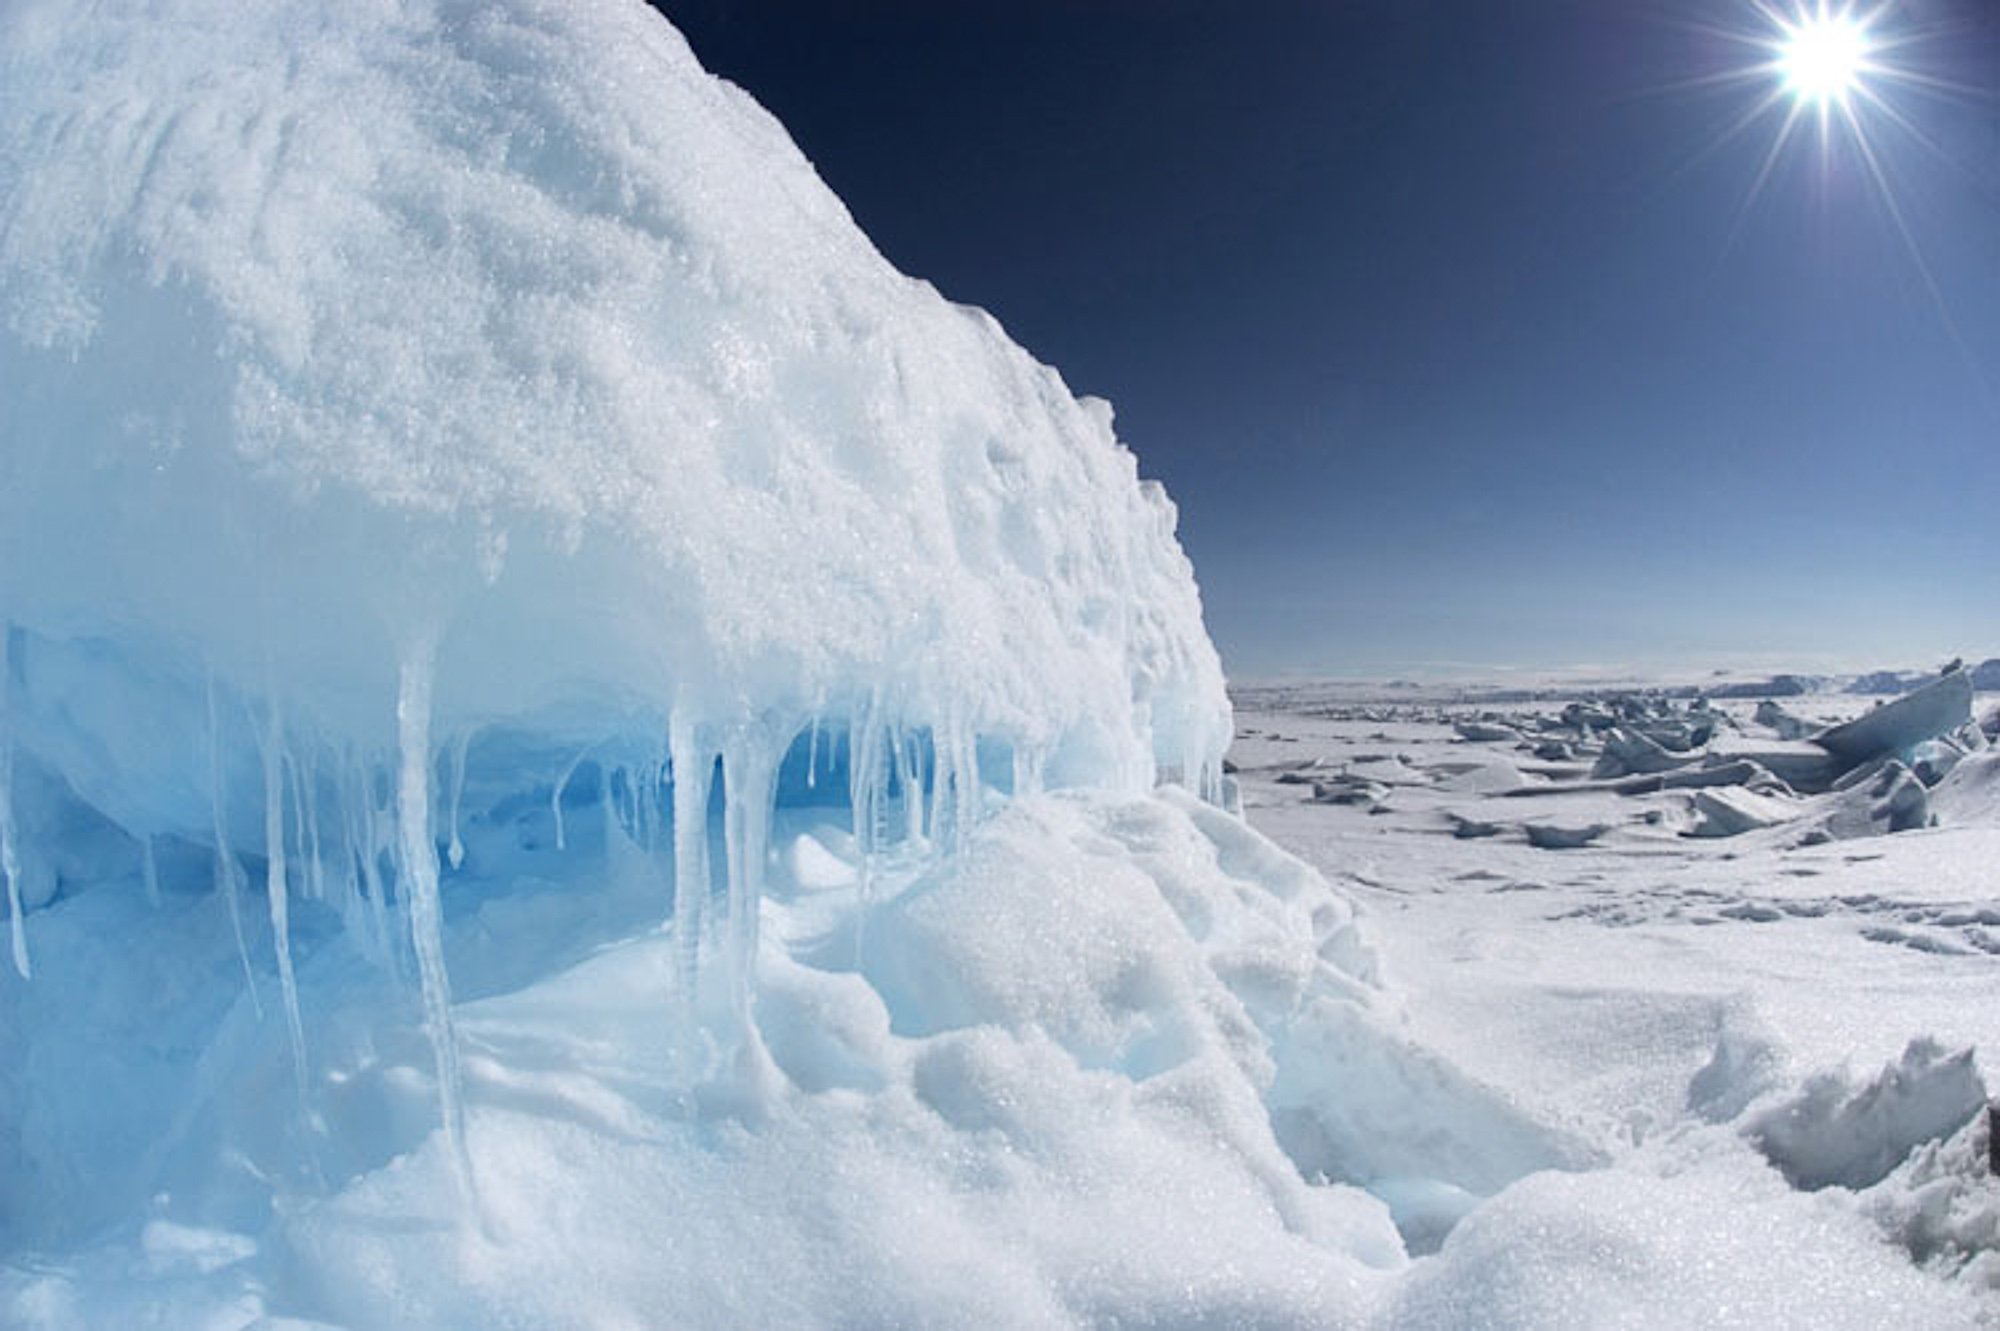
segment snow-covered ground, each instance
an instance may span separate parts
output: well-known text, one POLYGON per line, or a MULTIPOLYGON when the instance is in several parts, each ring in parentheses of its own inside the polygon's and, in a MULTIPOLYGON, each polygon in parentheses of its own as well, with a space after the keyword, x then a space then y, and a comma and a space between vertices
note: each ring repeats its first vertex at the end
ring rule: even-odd
POLYGON ((778 125, 635 0, 14 2, 0 9, 0 853, 9 955, 0 972, 0 1326, 30 1328, 1756 1326, 1974 1325, 1991 1302, 1994 1215, 1976 1066, 1952 1050, 1990 1034, 1992 757, 1980 735, 1925 728, 1970 698, 1963 674, 1833 744, 1760 734, 1731 749, 1706 717, 1658 718, 1519 762, 1517 729, 1458 744, 1437 719, 1261 719, 1237 748, 1252 824, 1226 811, 1230 704, 1170 503, 1114 435, 1111 416, 970 311, 887 265, 778 125), (1304 758, 1353 768, 1308 808, 1278 766, 1304 758), (1609 785, 1522 797, 1596 748, 1609 785), (1855 785, 1797 796, 1880 738, 1855 785))
MULTIPOLYGON (((1942 796, 1938 827, 1824 840, 1813 832, 1840 794, 1775 800, 1787 822, 1731 836, 1701 836, 1696 789, 1619 792, 1587 779, 1597 745, 1573 742, 1569 759, 1535 754, 1562 726, 1559 690, 1530 702, 1453 701, 1471 695, 1349 685, 1242 693, 1232 758, 1249 822, 1319 868, 1354 901, 1413 1036, 1545 1122, 1568 1128, 1604 1153, 1605 1168, 1571 1180, 1535 1179, 1476 1212, 1445 1246, 1442 1267, 1475 1260, 1471 1235, 1528 1205, 1547 1220, 1543 1189, 1609 1201, 1666 1245, 1680 1227, 1734 1246, 1722 1285, 1760 1271, 1777 1285, 1814 1280, 1800 1264, 1822 1228, 1872 1232, 1933 1274, 2000 1310, 2000 1187, 1989 1168, 1983 1099, 2000 1030, 2000 824, 1977 791, 1988 773, 1968 767, 1942 796), (1542 849, 1528 829, 1566 828, 1587 845, 1542 849), (1699 1189, 1714 1189, 1708 1204, 1679 1210, 1699 1189)), ((1781 701, 1814 725, 1862 715, 1870 699, 1829 692, 1781 701)), ((1716 703, 1725 749, 1772 741, 1748 702, 1716 703)), ((1551 1253, 1525 1238, 1510 1259, 1564 1284, 1551 1253)))

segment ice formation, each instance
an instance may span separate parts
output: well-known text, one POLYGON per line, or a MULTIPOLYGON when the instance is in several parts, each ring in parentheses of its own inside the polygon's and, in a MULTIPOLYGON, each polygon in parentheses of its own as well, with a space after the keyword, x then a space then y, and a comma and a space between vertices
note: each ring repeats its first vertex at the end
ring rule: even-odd
POLYGON ((171 895, 207 846, 236 931, 260 887, 296 1064, 305 1066, 290 939, 300 898, 326 905, 388 959, 404 916, 450 1099, 449 995, 437 938, 441 891, 465 857, 458 811, 467 790, 493 805, 532 779, 561 821, 572 793, 616 806, 679 922, 687 996, 706 932, 730 957, 737 1012, 746 1008, 770 805, 846 785, 863 847, 962 836, 990 789, 1149 788, 1160 775, 1215 793, 1229 716, 1170 504, 1114 438, 1104 404, 1076 398, 978 311, 953 305, 882 261, 773 120, 733 87, 705 75, 672 28, 634 3, 235 5, 192 0, 163 6, 11 4, 0 23, 0 621, 6 625, 0 728, 0 839, 15 969, 30 974, 37 906, 137 872, 171 895), (711 785, 724 808, 720 854, 707 847, 711 785), (729 904, 705 922, 711 859, 729 904))
MULTIPOLYGON (((10 954, 0 973, 0 1323, 26 1327, 880 1325, 1104 1326, 1433 1324, 1498 1308, 1526 1326, 1625 1291, 1670 1311, 1728 1252, 1700 1221, 1738 1199, 1698 1177, 1675 1181, 1675 1224, 1643 1235, 1619 1183, 1585 1174, 1604 1154, 1409 1039, 1344 895, 1219 807, 1230 714, 1170 505, 1114 439, 1107 407, 1075 397, 984 317, 891 270, 776 125, 635 0, 13 1, 0 11, 0 837, 10 954), (1548 1272, 1533 1289, 1514 1278, 1525 1250, 1548 1272)), ((1881 1301, 1942 1326, 1959 1306, 1852 1243, 1808 1255, 1881 1301)), ((1464 798, 1526 782, 1513 762, 1476 763, 1448 778, 1464 798)), ((1838 1326, 1849 1290, 1833 1281, 1803 1315, 1838 1326)), ((1991 765, 1975 754, 1944 779, 1970 801, 1991 765)), ((1951 1244, 1979 1246, 1984 1222, 1947 1218, 1951 1244)), ((1397 761, 1374 770, 1395 791, 1421 775, 1397 761)))

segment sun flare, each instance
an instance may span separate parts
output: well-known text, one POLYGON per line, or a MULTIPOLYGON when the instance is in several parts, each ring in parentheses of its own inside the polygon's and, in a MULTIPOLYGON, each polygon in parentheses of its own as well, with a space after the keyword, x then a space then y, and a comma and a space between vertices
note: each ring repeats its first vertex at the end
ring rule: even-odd
POLYGON ((1843 101, 1860 86, 1870 66, 1871 41, 1865 24, 1849 14, 1832 15, 1823 10, 1783 24, 1776 67, 1785 89, 1802 102, 1821 104, 1843 101))

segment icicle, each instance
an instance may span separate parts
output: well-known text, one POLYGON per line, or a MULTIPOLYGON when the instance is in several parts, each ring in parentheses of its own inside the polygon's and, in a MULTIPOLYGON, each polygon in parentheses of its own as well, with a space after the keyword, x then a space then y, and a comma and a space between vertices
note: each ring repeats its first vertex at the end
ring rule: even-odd
POLYGON ((445 1145, 466 1202, 476 1207, 477 1197, 466 1137, 448 979, 443 952, 438 860, 432 829, 430 799, 431 759, 429 733, 435 645, 426 639, 409 651, 400 664, 397 715, 400 756, 396 806, 402 876, 408 904, 412 942, 417 958, 427 1031, 433 1048, 445 1145))
POLYGON ((150 905, 157 908, 162 903, 154 835, 143 832, 140 837, 143 882, 150 905))
POLYGON ((276 700, 270 702, 269 723, 262 747, 265 807, 264 833, 267 865, 266 890, 273 941, 294 1065, 295 1085, 303 1109, 307 1107, 308 1093, 307 1067, 299 1002, 289 943, 288 863, 285 836, 283 722, 276 700))
POLYGON ((904 757, 905 838, 913 846, 922 846, 926 840, 925 819, 926 803, 923 759, 919 736, 913 733, 905 736, 899 747, 904 757))
POLYGON ((240 900, 243 874, 234 854, 227 823, 225 786, 214 681, 211 676, 207 682, 206 699, 210 757, 212 831, 215 843, 215 879, 225 901, 254 1013, 261 1022, 263 1012, 243 925, 240 900))
POLYGON ((952 783, 950 750, 945 741, 946 737, 934 725, 931 731, 932 765, 928 803, 930 836, 934 839, 942 839, 946 832, 948 821, 948 800, 952 783))
POLYGON ((285 754, 285 771, 291 784, 294 838, 296 847, 304 862, 303 887, 308 900, 325 901, 325 876, 321 859, 317 820, 316 770, 306 768, 298 754, 288 750, 285 754))
POLYGON ((978 815, 981 799, 976 732, 957 715, 955 710, 948 723, 947 745, 951 751, 952 783, 950 828, 951 846, 963 850, 978 815))
POLYGON ((348 817, 350 856, 360 876, 362 887, 368 899, 370 924, 377 956, 400 980, 402 976, 399 951, 392 945, 387 916, 386 893, 380 872, 382 841, 377 822, 377 811, 369 773, 362 763, 351 759, 354 797, 348 817))
POLYGON ((307 828, 311 889, 315 899, 324 900, 326 896, 326 872, 320 826, 319 773, 317 759, 307 771, 308 793, 305 803, 307 818, 307 828))
POLYGON ((555 846, 558 851, 566 849, 565 824, 562 802, 568 784, 594 746, 587 746, 573 757, 563 770, 554 786, 551 797, 551 811, 553 816, 555 832, 555 846))
POLYGON ((758 955, 760 914, 777 768, 777 744, 760 728, 746 728, 734 732, 722 750, 725 791, 725 838, 729 900, 729 978, 732 1007, 739 1031, 748 1031, 758 955))
POLYGON ((889 754, 886 747, 886 729, 881 718, 881 698, 879 690, 873 692, 860 720, 850 728, 849 767, 850 801, 855 839, 864 863, 864 889, 869 881, 867 866, 875 855, 886 828, 885 794, 889 778, 889 754))
MULTIPOLYGON (((472 733, 469 728, 460 732, 453 742, 452 755, 449 824, 448 863, 455 872, 462 866, 465 854, 460 832, 460 813, 466 776, 468 751, 472 733)), ((560 813, 558 810, 558 845, 561 837, 560 813)))
POLYGON ((816 773, 818 762, 819 742, 821 723, 819 714, 816 710, 810 723, 809 734, 808 764, 806 775, 806 785, 808 790, 816 789, 816 773))
POLYGON ((697 1020, 697 987, 702 919, 710 881, 707 852, 708 806, 716 753, 699 733, 685 709, 677 708, 670 721, 669 745, 673 788, 674 912, 681 1020, 690 1036, 697 1020))
POLYGON ((32 968, 26 944, 25 913, 21 897, 17 837, 13 808, 13 745, 8 706, 11 683, 10 642, 12 625, 0 619, 0 872, 6 879, 10 921, 12 963, 23 981, 31 978, 32 968))

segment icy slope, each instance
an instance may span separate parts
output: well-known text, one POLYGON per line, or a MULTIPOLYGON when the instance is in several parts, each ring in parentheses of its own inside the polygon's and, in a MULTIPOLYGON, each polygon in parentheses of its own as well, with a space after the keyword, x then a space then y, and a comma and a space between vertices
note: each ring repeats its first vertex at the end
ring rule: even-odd
POLYGON ((559 814, 571 780, 620 808, 647 853, 675 861, 684 1006, 691 1003, 709 876, 726 881, 736 1024, 744 1025, 769 809, 779 792, 842 784, 865 847, 894 832, 916 842, 964 835, 988 790, 1083 784, 1138 791, 1161 775, 1214 791, 1229 715, 1169 503, 1113 438, 1107 408, 1078 400, 978 312, 956 307, 882 262, 772 119, 698 67, 675 32, 638 4, 227 4, 17 4, 0 14, 0 620, 5 627, 0 826, 16 972, 33 969, 29 910, 127 876, 214 879, 238 939, 259 878, 286 1019, 300 1042, 291 917, 295 895, 325 902, 385 956, 408 912, 450 1123, 454 1120, 439 875, 459 866, 462 795, 474 816, 539 790, 559 814), (704 834, 712 795, 728 812, 719 847, 704 834))

